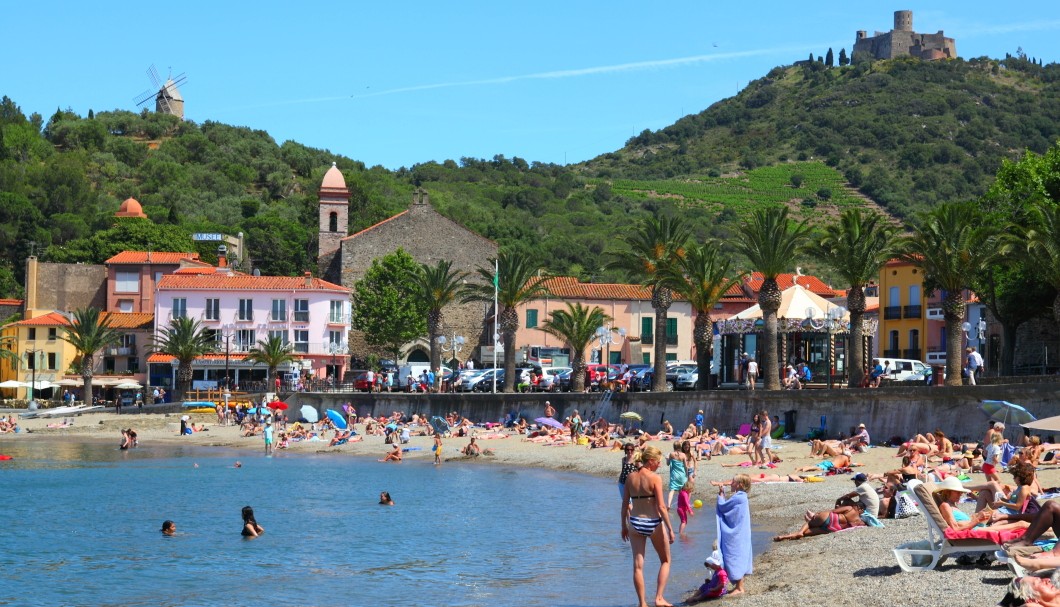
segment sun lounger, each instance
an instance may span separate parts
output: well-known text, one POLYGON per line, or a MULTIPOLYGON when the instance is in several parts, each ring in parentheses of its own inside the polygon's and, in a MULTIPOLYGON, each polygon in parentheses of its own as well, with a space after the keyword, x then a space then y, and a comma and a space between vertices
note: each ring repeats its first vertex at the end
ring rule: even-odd
POLYGON ((981 539, 961 539, 951 540, 946 537, 945 531, 948 527, 932 497, 928 487, 918 480, 911 480, 906 483, 914 501, 928 527, 928 539, 901 545, 893 550, 900 568, 907 572, 932 570, 950 556, 968 553, 993 552, 1002 548, 997 542, 981 539))

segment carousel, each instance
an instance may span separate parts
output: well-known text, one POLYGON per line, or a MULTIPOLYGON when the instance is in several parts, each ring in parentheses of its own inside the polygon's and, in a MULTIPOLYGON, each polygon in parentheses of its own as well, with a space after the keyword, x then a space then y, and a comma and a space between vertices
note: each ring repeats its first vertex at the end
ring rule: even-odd
MULTIPOLYGON (((809 366, 815 382, 844 385, 847 380, 847 352, 850 329, 850 317, 847 309, 831 302, 797 284, 782 292, 782 301, 777 313, 778 335, 778 362, 782 365, 804 363, 809 366)), ((743 379, 741 375, 741 360, 744 353, 762 363, 758 351, 763 339, 764 324, 760 305, 755 305, 730 318, 716 322, 721 339, 722 383, 740 383, 743 379)), ((867 353, 871 348, 870 337, 876 333, 876 318, 862 319, 864 342, 861 346, 867 353)), ((764 375, 766 371, 763 367, 759 372, 764 375)))

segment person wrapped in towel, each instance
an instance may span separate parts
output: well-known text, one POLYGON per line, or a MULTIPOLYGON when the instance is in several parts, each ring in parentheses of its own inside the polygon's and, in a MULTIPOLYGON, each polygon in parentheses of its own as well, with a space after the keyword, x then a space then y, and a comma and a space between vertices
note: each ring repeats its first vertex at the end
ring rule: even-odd
POLYGON ((753 572, 750 513, 747 493, 751 486, 750 478, 743 473, 734 477, 730 485, 730 495, 725 497, 725 487, 720 487, 716 510, 717 514, 718 538, 723 567, 729 580, 734 584, 729 594, 734 596, 745 592, 743 581, 745 576, 753 572))

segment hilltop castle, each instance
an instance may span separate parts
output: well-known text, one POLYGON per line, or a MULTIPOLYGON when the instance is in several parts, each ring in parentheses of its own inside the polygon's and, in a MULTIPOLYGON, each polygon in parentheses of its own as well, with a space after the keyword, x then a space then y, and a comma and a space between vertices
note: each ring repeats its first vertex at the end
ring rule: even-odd
POLYGON ((857 31, 852 57, 860 53, 867 54, 876 59, 889 59, 898 57, 909 56, 927 60, 953 58, 957 56, 954 39, 945 37, 942 30, 934 34, 921 34, 913 31, 913 12, 906 9, 894 12, 894 28, 888 32, 875 32, 874 37, 867 37, 867 32, 863 30, 857 31))

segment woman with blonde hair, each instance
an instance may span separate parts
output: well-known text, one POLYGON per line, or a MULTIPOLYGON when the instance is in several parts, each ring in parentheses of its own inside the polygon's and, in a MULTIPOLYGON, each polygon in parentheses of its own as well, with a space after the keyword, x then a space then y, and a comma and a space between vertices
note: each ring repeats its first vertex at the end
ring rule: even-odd
POLYGON ((745 474, 740 474, 733 477, 730 486, 731 491, 729 497, 724 496, 725 486, 719 487, 719 492, 716 510, 718 522, 719 547, 722 554, 724 567, 729 578, 735 584, 729 595, 743 594, 744 590, 743 578, 753 572, 750 514, 747 494, 751 485, 751 478, 745 474))
POLYGON ((662 452, 652 446, 647 446, 633 457, 639 468, 627 475, 624 487, 621 515, 621 538, 630 543, 634 562, 633 580, 640 607, 647 607, 643 569, 647 544, 649 537, 660 560, 655 605, 670 606, 663 597, 670 570, 670 544, 676 540, 664 499, 662 478, 656 473, 663 460, 662 452))

